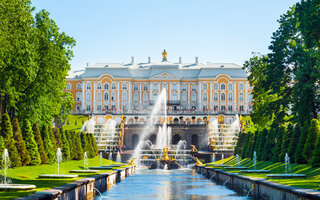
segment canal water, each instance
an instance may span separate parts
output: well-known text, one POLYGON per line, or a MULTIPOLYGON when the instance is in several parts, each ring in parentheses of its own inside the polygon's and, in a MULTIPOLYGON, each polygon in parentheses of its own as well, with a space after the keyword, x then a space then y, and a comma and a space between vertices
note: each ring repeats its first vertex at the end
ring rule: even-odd
POLYGON ((193 170, 189 169, 173 170, 159 170, 161 169, 154 170, 143 169, 137 170, 135 174, 128 177, 126 179, 115 185, 109 190, 102 194, 104 196, 97 197, 96 200, 153 200, 157 199, 162 200, 231 200, 248 199, 248 198, 237 195, 234 191, 230 190, 223 186, 217 185, 209 180, 198 174, 193 170))

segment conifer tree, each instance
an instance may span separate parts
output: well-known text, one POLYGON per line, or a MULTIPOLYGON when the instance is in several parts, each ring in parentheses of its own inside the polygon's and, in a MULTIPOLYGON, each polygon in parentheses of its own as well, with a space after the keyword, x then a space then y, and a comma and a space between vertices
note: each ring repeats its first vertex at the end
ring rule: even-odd
POLYGON ((248 150, 250 143, 249 145, 250 136, 251 132, 250 132, 248 133, 247 133, 244 140, 243 147, 241 154, 241 158, 246 158, 247 148, 248 150))
POLYGON ((13 120, 13 125, 12 123, 13 129, 13 136, 15 141, 15 145, 17 149, 18 153, 20 156, 22 165, 25 166, 29 164, 30 160, 31 159, 28 151, 27 151, 25 142, 23 138, 19 123, 17 118, 15 117, 13 120))
POLYGON ((293 132, 293 127, 290 123, 288 126, 287 132, 286 130, 283 136, 281 147, 281 154, 280 152, 279 156, 278 160, 280 161, 283 161, 285 157, 285 154, 288 153, 289 146, 291 141, 291 139, 293 132))
POLYGON ((94 158, 96 156, 95 153, 91 138, 90 133, 86 133, 88 134, 85 134, 85 137, 88 142, 88 150, 87 154, 88 152, 88 157, 90 158, 94 158))
POLYGON ((42 131, 44 146, 45 149, 48 157, 48 161, 50 164, 54 164, 56 160, 56 155, 54 147, 51 141, 51 140, 48 128, 50 127, 46 126, 43 126, 42 131))
POLYGON ((63 131, 61 133, 62 139, 62 152, 64 160, 69 161, 70 159, 70 152, 69 143, 66 136, 66 131, 61 130, 63 131))
POLYGON ((313 152, 313 156, 311 162, 312 167, 319 167, 320 165, 320 136, 318 133, 318 137, 316 141, 316 145, 314 150, 313 152))
POLYGON ((305 160, 310 164, 312 160, 314 148, 315 148, 317 137, 318 139, 319 131, 319 124, 317 119, 312 119, 311 121, 309 130, 307 135, 306 140, 304 147, 303 152, 302 154, 305 160))
POLYGON ((252 148, 250 154, 251 152, 250 157, 252 160, 253 158, 254 151, 258 152, 257 151, 258 146, 259 140, 258 142, 260 134, 259 131, 256 131, 254 135, 253 143, 252 148))
POLYGON ((88 141, 86 135, 87 134, 82 132, 80 135, 81 141, 83 151, 84 152, 82 153, 87 152, 88 155, 89 153, 89 146, 88 141))
MULTIPOLYGON (((0 136, 0 155, 2 155, 5 149, 5 145, 4 140, 2 136, 0 136)), ((0 165, 1 167, 2 160, 2 156, 0 156, 0 165)))
POLYGON ((253 150, 254 146, 254 139, 255 135, 254 132, 249 132, 248 135, 249 133, 248 137, 249 137, 247 141, 248 145, 245 152, 245 156, 246 158, 250 158, 252 155, 253 150))
POLYGON ((83 159, 83 155, 84 153, 81 143, 81 139, 79 134, 77 134, 74 130, 71 135, 73 146, 71 154, 73 160, 79 160, 83 159))
POLYGON ((263 151, 261 156, 261 160, 266 161, 270 161, 272 157, 272 147, 273 149, 275 142, 274 144, 274 140, 273 129, 272 129, 268 130, 268 131, 266 139, 266 142, 264 146, 263 151))
POLYGON ((283 160, 279 160, 279 156, 281 153, 281 149, 283 138, 284 133, 285 135, 286 129, 284 126, 279 126, 281 127, 277 127, 276 130, 275 134, 276 134, 275 142, 275 146, 272 150, 272 162, 280 162, 283 160))
POLYGON ((235 148, 234 155, 239 154, 237 155, 241 155, 241 154, 243 147, 245 138, 245 134, 244 132, 240 132, 239 135, 239 137, 235 148))
POLYGON ((299 140, 294 157, 294 162, 300 164, 305 164, 306 162, 302 154, 304 149, 304 146, 308 132, 309 126, 308 122, 306 121, 302 129, 301 130, 299 140))
POLYGON ((41 163, 40 152, 39 154, 38 146, 35 140, 31 125, 30 121, 28 120, 26 120, 25 123, 24 138, 26 143, 26 147, 27 149, 30 154, 31 159, 30 161, 30 165, 40 165, 41 163))
POLYGON ((293 130, 293 132, 290 142, 288 150, 288 156, 294 161, 295 154, 299 140, 300 136, 300 129, 298 125, 296 125, 293 130))
POLYGON ((268 133, 267 129, 263 129, 260 134, 259 138, 259 142, 257 150, 257 160, 261 161, 262 159, 262 155, 266 141, 267 135, 268 133))
POLYGON ((54 149, 54 152, 56 152, 58 147, 57 146, 57 141, 55 137, 53 127, 52 126, 48 126, 48 131, 50 138, 52 144, 54 149))
POLYGON ((42 165, 43 164, 48 164, 49 162, 48 156, 45 150, 45 149, 41 135, 38 124, 36 122, 33 126, 33 132, 35 140, 36 144, 37 143, 38 149, 40 156, 42 165))
POLYGON ((13 167, 21 166, 22 165, 21 161, 21 157, 19 156, 18 151, 15 145, 15 141, 13 137, 13 134, 12 127, 9 115, 6 113, 2 115, 1 126, 0 136, 2 136, 4 140, 5 146, 5 148, 7 148, 9 155, 10 160, 13 167))
POLYGON ((66 137, 69 145, 70 153, 72 151, 73 145, 70 131, 69 130, 65 130, 66 137))
POLYGON ((59 146, 62 150, 62 142, 61 133, 59 128, 54 128, 54 133, 56 141, 56 145, 57 149, 59 146))
POLYGON ((93 133, 90 134, 91 138, 91 142, 94 150, 95 155, 98 155, 98 150, 99 152, 98 147, 96 141, 96 140, 93 133))

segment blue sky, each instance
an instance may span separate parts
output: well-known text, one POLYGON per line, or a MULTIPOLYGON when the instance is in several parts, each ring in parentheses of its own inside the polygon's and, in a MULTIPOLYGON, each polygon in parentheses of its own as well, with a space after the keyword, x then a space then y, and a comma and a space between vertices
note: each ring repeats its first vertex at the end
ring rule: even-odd
POLYGON ((241 65, 244 61, 250 58, 252 52, 267 53, 271 35, 278 27, 278 20, 281 14, 285 13, 298 0, 186 0, 56 0, 31 0, 36 10, 45 9, 51 13, 51 17, 64 32, 75 38, 77 44, 73 50, 75 56, 71 62, 72 70, 83 69, 87 62, 91 64, 103 62, 115 63, 122 62, 127 63, 131 61, 131 56, 135 57, 136 62, 146 62, 149 55, 154 63, 161 61, 161 53, 165 48, 168 53, 168 60, 174 62, 178 61, 178 57, 182 57, 182 62, 194 62, 194 57, 199 56, 199 62, 235 63, 241 65))

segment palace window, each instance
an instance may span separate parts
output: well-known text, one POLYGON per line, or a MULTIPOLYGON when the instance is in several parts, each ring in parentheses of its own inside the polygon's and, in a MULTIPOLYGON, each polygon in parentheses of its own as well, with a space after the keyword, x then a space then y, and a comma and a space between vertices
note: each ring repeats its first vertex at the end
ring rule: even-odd
POLYGON ((97 101, 101 102, 102 100, 102 94, 103 93, 99 92, 97 94, 97 101))
POLYGON ((244 106, 242 104, 239 108, 240 111, 244 111, 244 106))
POLYGON ((104 95, 104 101, 109 101, 109 96, 108 92, 105 92, 104 95))
POLYGON ((86 88, 87 90, 91 90, 91 83, 87 83, 86 88))
POLYGON ((213 87, 214 90, 218 90, 218 84, 216 82, 213 87))
POLYGON ((197 94, 193 93, 191 95, 191 100, 192 102, 196 102, 196 98, 197 100, 196 96, 196 95, 197 94))
POLYGON ((154 92, 156 93, 153 93, 153 100, 156 101, 158 97, 158 93, 154 92))
POLYGON ((127 102, 127 94, 128 93, 124 92, 122 94, 122 100, 123 102, 127 102))
POLYGON ((185 93, 183 93, 181 99, 182 97, 182 102, 187 102, 187 94, 185 93))
POLYGON ((104 106, 105 110, 109 110, 109 107, 110 106, 106 105, 104 106))
POLYGON ((218 105, 214 106, 214 111, 217 111, 218 110, 218 106, 216 106, 218 105))
POLYGON ((78 83, 76 87, 76 89, 82 89, 82 87, 81 83, 78 83))
POLYGON ((225 101, 226 99, 225 93, 221 93, 221 101, 225 101))
POLYGON ((218 93, 214 93, 214 101, 218 101, 218 93))
POLYGON ((134 86, 134 91, 138 91, 138 85, 136 83, 134 86))
POLYGON ((81 92, 77 92, 76 95, 76 100, 77 102, 81 102, 81 98, 82 98, 81 92))
POLYGON ((196 91, 196 85, 192 85, 191 88, 192 91, 196 91))
POLYGON ((67 90, 71 90, 71 84, 69 82, 67 85, 67 90))
POLYGON ((244 101, 244 95, 245 94, 241 93, 239 95, 239 101, 244 101))
POLYGON ((228 111, 232 111, 233 109, 232 105, 229 105, 228 107, 228 111))
POLYGON ((221 90, 225 90, 226 88, 226 87, 225 83, 222 83, 220 87, 221 90))
POLYGON ((249 95, 248 96, 248 101, 249 103, 253 102, 253 99, 251 94, 249 95))
POLYGON ((244 86, 241 82, 239 85, 239 90, 243 90, 244 88, 244 86))
POLYGON ((107 83, 104 84, 104 89, 107 90, 109 90, 109 84, 107 83))
POLYGON ((139 96, 138 93, 134 93, 133 96, 133 100, 136 104, 139 100, 139 96))
POLYGON ((233 93, 230 92, 228 95, 228 101, 232 101, 233 99, 233 93))
POLYGON ((207 101, 208 99, 208 97, 207 93, 204 93, 203 96, 203 101, 207 101))
POLYGON ((172 90, 177 90, 177 85, 175 84, 172 85, 172 90))
POLYGON ((111 101, 116 101, 116 94, 117 93, 113 92, 111 94, 111 101))
POLYGON ((98 83, 97 85, 97 89, 100 90, 102 89, 102 87, 101 83, 98 83))
POLYGON ((111 88, 113 90, 117 89, 116 88, 116 84, 114 83, 112 83, 111 88))
POLYGON ((182 91, 187 91, 187 87, 184 83, 184 85, 182 85, 182 91))
POLYGON ((86 108, 87 111, 91 111, 91 105, 87 105, 86 108))
POLYGON ((148 93, 144 92, 146 93, 143 93, 143 102, 147 103, 148 101, 148 93))
POLYGON ((167 84, 163 84, 162 86, 162 90, 165 89, 166 89, 167 92, 168 90, 168 85, 167 84))
POLYGON ((143 90, 146 91, 148 90, 148 85, 146 84, 143 85, 143 90))
POLYGON ((125 105, 123 105, 122 108, 123 111, 127 111, 127 106, 125 105))
POLYGON ((230 82, 228 85, 228 89, 229 91, 233 90, 233 86, 230 82))
POLYGON ((86 94, 86 100, 87 102, 91 102, 91 93, 89 92, 87 93, 86 94))
POLYGON ((173 94, 172 92, 171 100, 176 101, 178 100, 178 96, 176 92, 174 92, 173 94))
POLYGON ((205 83, 203 85, 203 90, 207 90, 208 85, 205 83))
POLYGON ((97 110, 100 111, 101 111, 101 107, 102 109, 101 105, 97 105, 97 110))
POLYGON ((127 90, 127 84, 125 83, 122 84, 122 89, 125 90, 127 90))
POLYGON ((225 111, 226 109, 226 107, 225 106, 221 106, 221 111, 225 111))

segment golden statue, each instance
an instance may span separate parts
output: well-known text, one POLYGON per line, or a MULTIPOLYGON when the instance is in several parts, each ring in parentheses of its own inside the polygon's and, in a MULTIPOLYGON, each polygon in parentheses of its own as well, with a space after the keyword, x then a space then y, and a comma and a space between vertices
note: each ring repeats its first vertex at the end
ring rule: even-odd
POLYGON ((192 149, 192 152, 198 152, 198 151, 194 145, 191 145, 192 149))
POLYGON ((194 157, 196 161, 195 165, 203 165, 203 163, 196 157, 194 157))
POLYGON ((89 115, 89 120, 91 120, 91 115, 89 115))
POLYGON ((212 139, 210 139, 210 147, 211 149, 214 145, 214 140, 212 139))
POLYGON ((163 150, 163 155, 161 160, 166 161, 170 160, 169 159, 168 154, 169 149, 167 145, 163 150))
POLYGON ((134 161, 135 161, 136 158, 132 158, 129 163, 131 165, 135 165, 134 161))
POLYGON ((162 62, 165 61, 167 61, 167 53, 165 49, 164 50, 162 54, 163 58, 162 57, 162 62))

